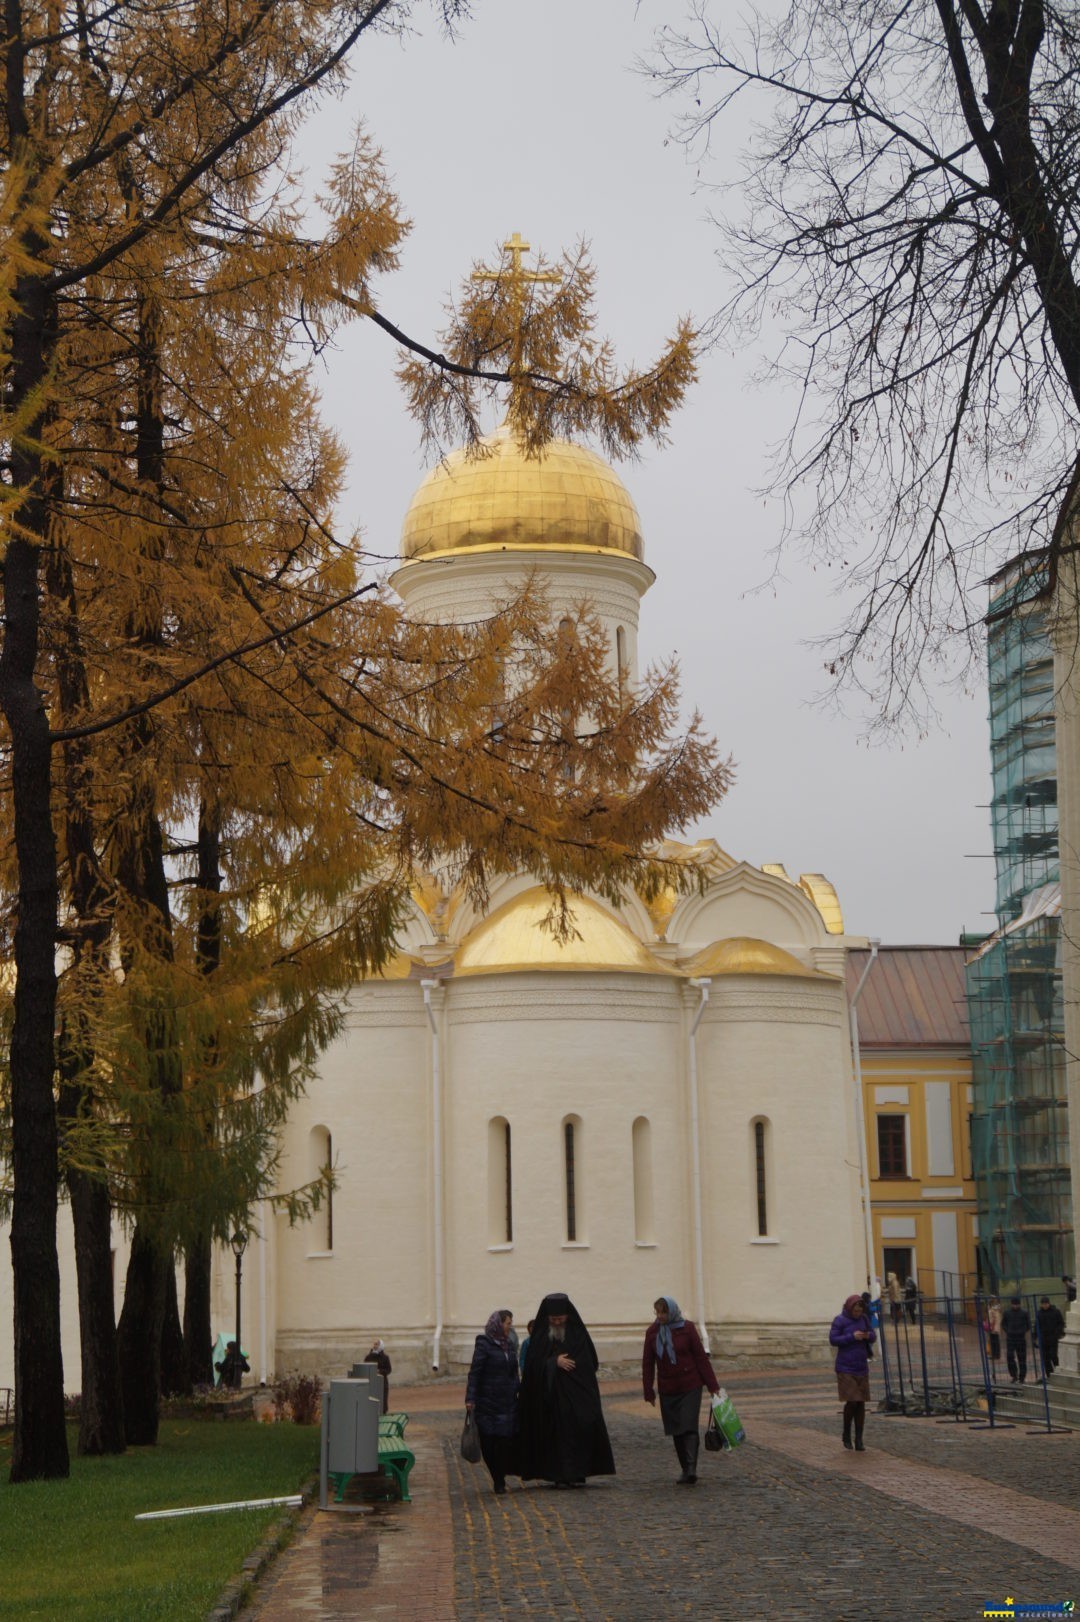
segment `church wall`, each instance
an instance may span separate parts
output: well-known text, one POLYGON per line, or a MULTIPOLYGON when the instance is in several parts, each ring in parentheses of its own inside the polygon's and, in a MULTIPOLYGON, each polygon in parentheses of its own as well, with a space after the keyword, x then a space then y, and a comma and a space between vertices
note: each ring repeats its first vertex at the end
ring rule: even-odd
POLYGON ((679 995, 674 984, 643 976, 517 974, 450 984, 450 1057, 447 1093, 447 1176, 451 1197, 447 1236, 450 1344, 465 1355, 490 1311, 505 1304, 524 1323, 549 1289, 566 1289, 592 1326, 646 1324, 654 1296, 689 1274, 685 1187, 682 1175, 686 1126, 680 1071, 679 995), (509 1120, 512 1136, 513 1248, 491 1248, 488 1203, 488 1123, 494 1116, 509 1120), (648 1118, 652 1169, 652 1243, 638 1244, 635 1237, 633 1123, 648 1118), (563 1123, 568 1116, 577 1117, 577 1242, 567 1242, 563 1123))
POLYGON ((859 1206, 853 1142, 853 1083, 842 987, 790 980, 778 983, 743 978, 714 982, 709 1006, 698 1033, 703 1159, 706 1296, 709 1322, 720 1321, 720 1345, 751 1348, 788 1329, 807 1352, 823 1355, 817 1339, 846 1296, 859 1286, 864 1270, 859 1258, 859 1206), (767 1233, 759 1236, 754 1121, 765 1120, 767 1233))
POLYGON ((493 605, 516 594, 534 571, 549 596, 553 620, 574 612, 584 600, 604 625, 610 640, 612 674, 617 674, 616 641, 619 626, 624 630, 625 663, 630 679, 637 680, 640 597, 653 579, 652 571, 636 561, 613 554, 592 554, 586 551, 559 553, 539 545, 535 550, 426 558, 406 564, 394 574, 392 582, 412 617, 464 621, 490 615, 493 605))
POLYGON ((418 983, 398 982, 356 990, 342 1036, 322 1056, 318 1077, 292 1111, 285 1135, 281 1185, 289 1187, 312 1176, 308 1155, 312 1127, 329 1128, 338 1182, 333 1198, 333 1251, 326 1253, 324 1213, 290 1230, 284 1218, 277 1218, 277 1365, 281 1368, 344 1366, 364 1354, 377 1332, 394 1324, 410 1343, 429 1342, 432 1317, 430 1064, 428 1028, 418 983))

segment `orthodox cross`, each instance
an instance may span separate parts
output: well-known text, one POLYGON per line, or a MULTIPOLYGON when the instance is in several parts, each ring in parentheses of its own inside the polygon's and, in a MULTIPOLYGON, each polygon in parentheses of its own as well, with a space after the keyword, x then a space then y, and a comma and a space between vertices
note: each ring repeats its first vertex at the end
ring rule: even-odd
MULTIPOLYGON (((523 268, 522 256, 532 251, 530 244, 516 232, 503 245, 503 251, 510 256, 510 266, 492 270, 481 267, 472 273, 472 281, 490 281, 509 284, 509 299, 511 355, 507 369, 512 376, 523 371, 525 302, 527 286, 531 284, 561 284, 562 277, 559 271, 530 270, 523 268)), ((511 384, 512 397, 516 385, 511 384)))

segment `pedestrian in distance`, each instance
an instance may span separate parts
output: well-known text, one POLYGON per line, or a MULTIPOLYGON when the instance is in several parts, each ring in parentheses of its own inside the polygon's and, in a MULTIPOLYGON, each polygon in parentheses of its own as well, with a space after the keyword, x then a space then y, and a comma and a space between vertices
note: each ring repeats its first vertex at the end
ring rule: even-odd
POLYGON ((389 1376, 392 1371, 392 1364, 382 1339, 376 1339, 364 1360, 365 1363, 374 1363, 381 1378, 382 1388, 382 1410, 385 1415, 389 1410, 389 1376))
POLYGON ((991 1297, 988 1303, 983 1328, 987 1338, 987 1351, 991 1366, 992 1379, 996 1384, 999 1363, 1001 1358, 1001 1337, 1002 1307, 997 1297, 991 1297))
POLYGON ((900 1321, 903 1311, 903 1291, 899 1280, 895 1272, 889 1271, 886 1276, 886 1288, 885 1292, 889 1305, 891 1320, 895 1323, 900 1321))
POLYGON ((535 1319, 529 1319, 527 1326, 527 1331, 526 1335, 521 1343, 519 1354, 519 1369, 523 1374, 529 1344, 535 1325, 535 1319))
POLYGON ((1075 1278, 1067 1275, 1062 1275, 1062 1283, 1066 1292, 1068 1306, 1077 1300, 1077 1286, 1075 1278))
POLYGON ((684 1318, 675 1300, 665 1295, 654 1302, 655 1319, 645 1334, 642 1363, 643 1393, 645 1402, 655 1406, 658 1391, 665 1436, 671 1436, 682 1472, 676 1485, 696 1484, 700 1439, 699 1426, 702 1390, 707 1387, 714 1396, 720 1391, 718 1382, 695 1325, 684 1318))
POLYGON ((847 1450, 865 1451, 863 1439, 866 1403, 870 1400, 868 1360, 870 1348, 876 1339, 876 1334, 869 1322, 860 1295, 853 1294, 845 1300, 841 1313, 833 1321, 829 1335, 830 1344, 837 1349, 835 1363, 839 1399, 843 1404, 843 1445, 847 1450))
POLYGON ((1006 1340, 1006 1360, 1011 1383, 1024 1383, 1026 1379, 1027 1359, 1027 1338, 1031 1330, 1030 1316, 1023 1307, 1020 1296, 1014 1296, 1002 1317, 1002 1327, 1006 1340))
POLYGON ((226 1352, 223 1358, 215 1364, 220 1376, 220 1384, 223 1389, 240 1389, 242 1382, 242 1376, 250 1371, 249 1363, 235 1340, 228 1340, 226 1348, 226 1352))
POLYGON ((521 1388, 522 1475, 527 1479, 546 1479, 558 1487, 584 1487, 589 1476, 614 1475, 615 1467, 604 1419, 597 1377, 599 1362, 591 1337, 579 1313, 564 1293, 546 1295, 537 1312, 527 1354, 521 1388))
POLYGON ((909 1275, 905 1280, 904 1289, 904 1298, 906 1310, 910 1323, 916 1323, 918 1300, 918 1287, 915 1278, 909 1275))
POLYGON ((474 1413, 484 1462, 488 1469, 495 1495, 506 1494, 506 1474, 518 1474, 517 1452, 520 1427, 519 1396, 520 1380, 517 1353, 510 1339, 513 1317, 509 1309, 498 1309, 489 1316, 483 1332, 476 1337, 466 1390, 466 1409, 474 1413))
POLYGON ((1049 1376, 1058 1365, 1058 1352, 1059 1342, 1065 1331, 1065 1323, 1063 1315, 1058 1307, 1052 1304, 1048 1296, 1043 1295, 1036 1315, 1045 1373, 1049 1376))

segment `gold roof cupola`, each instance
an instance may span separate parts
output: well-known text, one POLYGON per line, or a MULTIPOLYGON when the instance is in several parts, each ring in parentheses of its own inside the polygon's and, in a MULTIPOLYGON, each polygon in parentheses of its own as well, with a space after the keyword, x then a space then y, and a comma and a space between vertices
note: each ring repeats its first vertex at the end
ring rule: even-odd
POLYGON ((563 273, 552 268, 526 269, 522 262, 531 245, 516 232, 502 246, 507 258, 498 269, 477 268, 470 279, 476 283, 496 283, 502 291, 509 396, 503 426, 472 446, 452 451, 428 474, 414 495, 402 525, 401 552, 405 561, 481 551, 546 549, 621 554, 642 563, 644 551, 640 520, 632 498, 610 465, 586 445, 555 438, 539 448, 527 447, 517 427, 526 414, 523 402, 529 376, 526 337, 533 284, 562 285, 563 273))

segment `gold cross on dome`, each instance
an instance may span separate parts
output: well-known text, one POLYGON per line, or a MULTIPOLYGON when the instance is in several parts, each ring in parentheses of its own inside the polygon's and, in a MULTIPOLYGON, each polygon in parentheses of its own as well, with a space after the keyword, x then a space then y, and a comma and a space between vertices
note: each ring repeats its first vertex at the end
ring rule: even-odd
POLYGON ((521 299, 526 283, 560 284, 562 277, 558 271, 540 271, 526 270, 522 263, 523 256, 531 252, 531 245, 516 232, 503 245, 503 251, 510 255, 511 263, 509 271, 501 267, 496 270, 481 268, 473 272, 472 281, 500 281, 505 277, 509 280, 514 298, 521 299))
MULTIPOLYGON (((478 282, 487 281, 508 283, 511 352, 507 370, 512 375, 523 371, 524 343, 525 291, 527 286, 533 284, 560 285, 563 278, 558 270, 530 270, 523 267, 522 260, 524 255, 531 252, 531 245, 516 231, 503 245, 503 251, 510 256, 510 265, 493 270, 482 267, 472 273, 472 280, 478 282)), ((518 385, 511 383, 511 409, 515 392, 518 385)))

